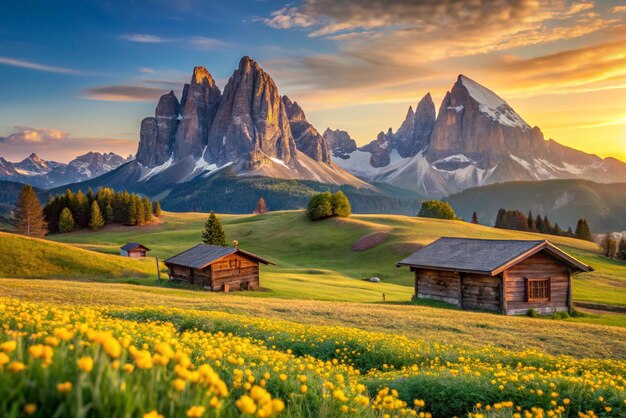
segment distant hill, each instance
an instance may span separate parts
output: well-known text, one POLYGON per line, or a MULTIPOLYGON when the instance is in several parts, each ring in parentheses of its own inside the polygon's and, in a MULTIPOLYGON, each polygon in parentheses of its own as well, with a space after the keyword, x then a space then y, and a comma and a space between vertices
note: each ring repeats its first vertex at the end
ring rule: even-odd
POLYGON ((97 279, 123 279, 144 278, 156 276, 156 269, 153 259, 137 260, 118 256, 99 253, 64 244, 57 243, 47 240, 36 239, 14 234, 0 232, 0 277, 17 278, 74 278, 97 279))
POLYGON ((552 222, 558 222, 562 228, 575 227, 577 220, 582 217, 587 219, 593 232, 620 231, 626 230, 626 183, 600 184, 588 180, 555 180, 510 182, 472 188, 446 198, 451 204, 458 215, 465 219, 470 219, 473 212, 477 212, 481 224, 493 225, 499 208, 520 210, 525 213, 530 209, 534 215, 540 214, 548 216, 552 222))

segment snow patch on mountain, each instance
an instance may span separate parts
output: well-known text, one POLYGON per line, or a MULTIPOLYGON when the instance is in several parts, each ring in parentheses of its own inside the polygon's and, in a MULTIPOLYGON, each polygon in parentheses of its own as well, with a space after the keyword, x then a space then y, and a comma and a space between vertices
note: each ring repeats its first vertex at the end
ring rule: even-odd
POLYGON ((528 130, 532 128, 502 99, 492 91, 472 80, 464 76, 460 76, 461 81, 468 91, 471 97, 475 99, 479 104, 479 108, 481 112, 487 115, 493 120, 504 125, 520 128, 524 130, 528 130))

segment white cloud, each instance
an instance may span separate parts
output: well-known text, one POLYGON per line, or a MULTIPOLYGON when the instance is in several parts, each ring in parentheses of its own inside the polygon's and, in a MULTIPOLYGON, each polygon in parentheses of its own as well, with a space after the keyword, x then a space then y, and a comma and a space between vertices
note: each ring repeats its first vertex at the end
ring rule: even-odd
POLYGON ((120 35, 120 38, 131 42, 142 43, 163 43, 170 42, 171 40, 154 35, 148 34, 140 34, 134 33, 136 34, 124 34, 120 35))
POLYGON ((72 75, 85 75, 82 71, 64 67, 51 66, 30 61, 7 57, 0 56, 0 64, 29 69, 40 71, 63 74, 72 75))

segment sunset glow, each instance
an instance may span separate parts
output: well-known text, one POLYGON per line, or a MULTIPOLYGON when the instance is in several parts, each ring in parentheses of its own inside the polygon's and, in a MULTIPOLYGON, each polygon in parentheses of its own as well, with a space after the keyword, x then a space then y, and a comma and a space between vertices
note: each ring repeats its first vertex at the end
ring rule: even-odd
MULTIPOLYGON (((532 126, 539 126, 547 137, 584 151, 626 160, 626 5, 616 1, 522 1, 438 2, 401 0, 364 2, 353 0, 337 3, 330 0, 308 0, 292 3, 246 1, 225 7, 193 0, 181 3, 159 2, 149 8, 140 1, 129 7, 123 2, 101 2, 75 7, 66 2, 43 3, 38 12, 13 4, 5 7, 0 19, 4 32, 0 48, 0 88, 3 92, 0 117, 0 136, 16 135, 29 145, 33 144, 18 127, 67 132, 61 140, 37 143, 40 154, 64 161, 75 155, 71 139, 78 138, 98 149, 127 153, 136 149, 141 118, 152 113, 157 98, 172 88, 180 99, 180 86, 189 79, 193 65, 206 65, 222 90, 240 55, 252 55, 275 79, 282 93, 298 101, 319 132, 329 128, 347 130, 360 145, 371 141, 379 131, 398 128, 410 104, 414 106, 425 93, 432 93, 436 107, 461 73, 496 91, 532 126)), ((14 141, 0 144, 0 155, 15 159, 29 154, 29 148, 18 144, 14 141)))

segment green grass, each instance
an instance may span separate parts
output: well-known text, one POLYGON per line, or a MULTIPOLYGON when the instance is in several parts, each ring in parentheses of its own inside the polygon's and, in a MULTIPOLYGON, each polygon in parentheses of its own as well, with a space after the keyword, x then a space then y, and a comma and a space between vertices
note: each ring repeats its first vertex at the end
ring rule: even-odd
POLYGON ((34 239, 8 233, 0 232, 0 277, 27 278, 68 278, 91 279, 95 278, 112 279, 119 281, 126 281, 137 278, 146 280, 151 277, 156 277, 156 271, 154 260, 136 260, 89 251, 73 246, 55 243, 44 240, 34 239))
MULTIPOLYGON (((595 268, 594 272, 577 275, 574 279, 574 300, 626 306, 626 263, 603 258, 594 243, 568 238, 498 229, 462 222, 389 215, 354 215, 348 219, 331 219, 314 223, 307 221, 300 211, 284 211, 259 216, 243 215, 221 215, 228 240, 237 239, 242 247, 277 262, 277 267, 262 268, 262 286, 271 289, 270 296, 323 299, 366 301, 380 300, 384 292, 389 300, 408 300, 411 293, 412 277, 408 270, 395 268, 395 263, 416 249, 442 236, 512 239, 529 239, 546 238, 595 268), (383 243, 365 251, 354 251, 350 248, 362 237, 375 233, 386 234, 383 243), (378 275, 384 282, 376 285, 350 280, 367 278, 378 275), (402 288, 390 284, 406 286, 406 294, 402 288)), ((153 250, 152 255, 166 258, 198 243, 201 230, 207 215, 196 213, 165 213, 162 224, 143 227, 116 227, 98 232, 81 232, 49 236, 53 240, 74 244, 105 253, 117 253, 118 247, 128 241, 139 241, 153 250)), ((268 295, 258 291, 259 296, 268 295)))

